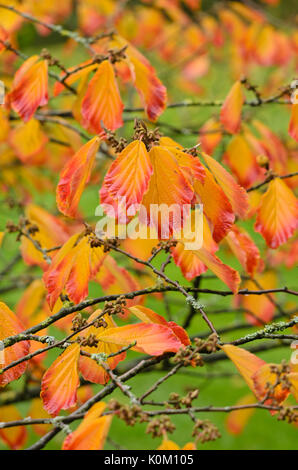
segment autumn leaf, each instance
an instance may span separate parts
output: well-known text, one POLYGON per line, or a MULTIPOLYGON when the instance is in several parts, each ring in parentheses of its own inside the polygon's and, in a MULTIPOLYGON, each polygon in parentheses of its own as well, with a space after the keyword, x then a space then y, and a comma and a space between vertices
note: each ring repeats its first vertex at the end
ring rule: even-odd
MULTIPOLYGON (((28 436, 28 434, 25 426, 16 426, 18 427, 4 428, 0 428, 0 437, 12 450, 16 450, 20 449, 24 446, 28 436)), ((12 405, 8 405, 4 406, 1 406, 1 422, 18 421, 23 419, 21 415, 16 406, 12 405)))
POLYGON ((241 115, 242 107, 244 102, 244 98, 241 86, 241 82, 237 80, 234 84, 228 94, 222 106, 220 113, 220 120, 225 129, 229 132, 233 134, 239 132, 241 123, 241 115))
POLYGON ((5 45, 3 43, 9 39, 9 35, 7 31, 1 26, 0 27, 0 54, 4 49, 5 51, 5 45))
POLYGON ((178 223, 178 229, 184 217, 183 205, 190 204, 193 196, 193 190, 172 154, 167 148, 159 146, 153 146, 150 151, 149 154, 153 170, 148 189, 143 198, 139 218, 141 222, 158 229, 162 236, 167 238, 172 231, 176 229, 178 223), (159 212, 150 211, 150 204, 165 205, 169 208, 174 207, 174 211, 170 211, 169 216, 169 226, 161 226, 161 216, 159 212), (164 185, 165 181, 167 181, 167 185, 164 185))
MULTIPOLYGON (((42 400, 39 398, 35 398, 31 401, 31 405, 28 414, 33 420, 36 419, 50 419, 51 417, 46 411, 43 406, 42 400)), ((32 427, 35 433, 36 433, 40 436, 42 436, 51 430, 52 426, 49 422, 49 424, 39 424, 37 423, 32 425, 32 427)))
POLYGON ((18 318, 22 321, 26 328, 29 327, 31 321, 33 316, 36 312, 42 305, 42 302, 45 296, 46 292, 45 288, 41 279, 37 279, 32 282, 24 292, 22 296, 17 304, 16 309, 16 314, 18 318))
MULTIPOLYGON (((235 293, 237 293, 240 282, 240 277, 238 272, 229 266, 224 264, 214 253, 217 251, 218 247, 212 238, 210 230, 205 219, 203 229, 203 246, 198 249, 186 249, 185 245, 186 241, 182 239, 177 244, 171 251, 175 264, 179 266, 184 276, 187 280, 191 280, 205 272, 208 268, 220 279, 235 293)), ((187 243, 191 242, 187 239, 187 243)))
POLYGON ((73 85, 77 81, 89 75, 91 71, 95 70, 99 65, 96 63, 92 63, 92 60, 88 60, 80 64, 67 69, 67 76, 63 71, 60 75, 60 81, 56 81, 54 87, 54 96, 58 96, 65 88, 64 83, 69 86, 73 85))
POLYGON ((257 61, 260 65, 266 66, 273 65, 275 58, 277 49, 277 43, 274 28, 270 25, 265 25, 258 34, 256 43, 255 44, 254 54, 257 61))
POLYGON ((195 256, 220 279, 231 289, 233 293, 237 293, 241 280, 238 272, 229 266, 223 263, 218 257, 211 253, 203 247, 195 252, 195 256))
POLYGON ((288 374, 288 378, 290 385, 290 390, 293 396, 298 403, 298 373, 296 372, 292 372, 288 374))
POLYGON ((56 194, 57 205, 60 211, 65 215, 69 217, 76 217, 78 205, 84 189, 90 178, 91 173, 100 141, 99 137, 95 137, 88 142, 88 143, 81 147, 75 155, 67 162, 62 171, 60 176, 60 180, 57 187, 56 194))
MULTIPOLYGON (((263 123, 255 119, 253 122, 254 127, 256 128, 261 137, 258 143, 262 146, 263 150, 260 155, 265 154, 263 155, 267 156, 270 163, 270 167, 275 171, 280 174, 284 173, 286 171, 287 159, 288 159, 287 150, 284 144, 280 138, 267 126, 263 123)), ((250 141, 251 143, 251 136, 250 141)))
POLYGON ((159 447, 158 446, 157 450, 180 450, 180 447, 174 442, 170 440, 163 440, 163 441, 159 447))
POLYGON ((297 141, 298 141, 298 104, 293 104, 291 108, 291 114, 288 131, 290 136, 297 141))
MULTIPOLYGON (((5 303, 0 302, 0 341, 2 341, 8 337, 17 335, 25 330, 22 324, 15 314, 11 311, 5 303)), ((29 351, 29 341, 22 341, 15 344, 0 351, 0 367, 3 368, 27 355, 29 351)), ((21 377, 25 371, 27 366, 26 360, 25 361, 9 369, 5 372, 0 373, 0 388, 21 377)))
MULTIPOLYGON (((18 318, 22 323, 26 329, 31 327, 45 320, 48 316, 48 311, 45 307, 45 300, 46 290, 41 279, 36 279, 27 287, 16 306, 16 314, 18 318)), ((45 347, 47 345, 37 341, 30 341, 30 354, 45 347)), ((31 361, 41 362, 44 358, 45 352, 34 357, 31 361)), ((46 335, 46 329, 39 331, 40 336, 46 335)))
MULTIPOLYGON (((235 410, 229 413, 226 422, 226 427, 229 433, 233 435, 240 435, 245 428, 250 418, 255 412, 255 408, 251 407, 250 408, 246 408, 235 410)), ((241 407, 246 405, 250 405, 256 403, 256 397, 250 394, 246 395, 236 402, 235 406, 241 407)))
POLYGON ((198 158, 184 151, 183 147, 169 137, 160 137, 160 145, 167 148, 176 160, 184 175, 191 185, 193 184, 194 180, 197 180, 204 184, 205 176, 205 171, 204 167, 198 158))
POLYGON ((18 113, 25 122, 29 121, 33 116, 38 107, 46 105, 48 101, 48 73, 47 62, 44 60, 39 60, 39 56, 35 55, 27 59, 18 70, 15 75, 13 82, 12 89, 9 95, 10 104, 13 110, 18 113))
MULTIPOLYGON (((255 394, 260 401, 264 399, 268 396, 269 386, 273 387, 274 391, 269 395, 274 396, 274 402, 281 403, 285 401, 290 392, 290 389, 282 383, 276 385, 277 379, 277 374, 272 371, 275 365, 266 363, 261 367, 255 371, 252 377, 254 385, 255 390, 255 394)), ((264 402, 269 405, 273 399, 269 397, 269 399, 264 402)))
POLYGON ((157 324, 166 326, 172 330, 175 335, 181 342, 185 346, 190 345, 190 340, 187 333, 183 328, 172 321, 166 321, 163 317, 152 310, 148 308, 141 305, 136 305, 129 308, 129 311, 143 322, 146 323, 157 324))
POLYGON ((228 198, 221 187, 216 182, 211 172, 205 167, 205 172, 206 176, 203 185, 200 181, 195 181, 194 188, 196 194, 199 200, 203 205, 203 209, 204 213, 212 225, 212 234, 215 241, 218 242, 223 238, 224 238, 232 226, 235 218, 232 206, 228 198), (212 199, 210 196, 212 193, 212 199))
POLYGON ((186 249, 185 244, 194 242, 196 236, 194 223, 195 217, 195 212, 193 211, 191 215, 192 217, 192 239, 190 234, 186 234, 187 238, 180 240, 175 247, 172 248, 171 251, 175 264, 179 266, 184 276, 188 281, 204 273, 208 268, 227 285, 231 288, 233 292, 237 292, 240 281, 239 273, 223 263, 220 259, 215 256, 215 253, 218 249, 218 245, 214 242, 210 228, 208 223, 206 217, 203 217, 203 225, 200 230, 203 232, 203 246, 197 249, 186 249))
POLYGON ((261 233, 269 247, 275 249, 288 240, 293 234, 297 227, 298 219, 298 202, 294 194, 284 181, 279 178, 274 178, 269 184, 266 193, 262 196, 259 209, 257 211, 257 216, 255 226, 255 230, 261 233))
MULTIPOLYGON (((121 349, 121 345, 99 341, 103 327, 97 328, 95 326, 91 326, 79 334, 82 337, 87 337, 91 335, 94 335, 98 341, 98 345, 96 347, 82 346, 82 351, 91 354, 99 354, 103 353, 108 356, 111 354, 116 354, 113 357, 107 358, 106 362, 112 371, 117 366, 119 362, 124 360, 126 356, 125 352, 117 354, 116 353, 121 349)), ((93 383, 105 384, 109 381, 110 377, 104 368, 93 359, 83 355, 81 355, 79 361, 79 369, 85 379, 93 383)), ((113 329, 117 327, 117 326, 112 317, 108 315, 101 317, 105 326, 105 330, 113 329)), ((97 310, 88 318, 88 324, 93 321, 102 313, 101 310, 97 310)))
MULTIPOLYGON (((276 308, 274 304, 275 298, 274 292, 268 297, 263 295, 259 295, 239 296, 239 304, 246 312, 245 317, 250 324, 255 325, 261 325, 265 323, 269 323, 272 319, 276 308)), ((245 289, 251 290, 274 289, 277 284, 277 274, 272 270, 270 270, 261 274, 257 274, 253 280, 248 280, 244 282, 243 287, 245 289)))
POLYGON ((256 158, 246 138, 242 135, 235 135, 230 141, 227 147, 226 152, 224 155, 224 161, 230 168, 235 175, 239 183, 245 188, 249 188, 255 181, 260 175, 261 171, 259 166, 257 165, 256 158), (240 160, 239 155, 242 155, 240 160))
POLYGON ((229 358, 233 362, 251 390, 256 395, 255 385, 253 380, 253 376, 262 366, 266 365, 266 362, 250 352, 246 350, 230 344, 226 344, 220 347, 229 358))
MULTIPOLYGON (((31 225, 36 226, 38 230, 31 234, 31 236, 45 251, 55 247, 58 247, 65 242, 69 237, 69 229, 62 221, 42 208, 34 204, 28 204, 26 208, 25 213, 27 219, 31 225)), ((42 269, 46 269, 48 265, 42 254, 27 237, 22 236, 21 241, 21 253, 24 260, 28 265, 39 265, 42 269)), ((55 256, 55 251, 54 251, 48 253, 49 258, 55 256)))
POLYGON ((157 449, 158 450, 164 450, 162 451, 171 450, 197 450, 195 443, 190 442, 186 444, 185 445, 184 447, 180 448, 175 442, 170 440, 164 439, 161 444, 157 449))
POLYGON ((9 135, 9 141, 17 155, 23 163, 39 165, 43 163, 47 156, 44 150, 45 146, 48 141, 48 137, 44 133, 38 120, 34 119, 30 119, 28 122, 24 123, 12 130, 9 135))
POLYGON ((167 96, 166 88, 157 77, 155 70, 147 59, 135 48, 125 40, 118 35, 110 44, 112 46, 118 46, 119 48, 127 46, 125 50, 131 73, 133 82, 143 102, 148 118, 152 121, 156 121, 160 115, 164 110, 166 106, 167 96))
POLYGON ((3 142, 5 142, 9 134, 10 126, 9 122, 7 118, 7 115, 1 107, 0 109, 0 143, 3 142))
POLYGON ((105 416, 101 416, 106 406, 102 401, 98 403, 94 404, 86 414, 83 420, 76 430, 66 437, 61 450, 102 450, 111 424, 112 415, 105 416))
POLYGON ((251 238, 245 230, 234 225, 225 238, 230 248, 237 258, 243 267, 249 275, 254 276, 255 272, 261 269, 262 265, 260 251, 251 238))
MULTIPOLYGON (((276 402, 279 404, 285 401, 291 390, 289 386, 284 386, 282 378, 287 376, 283 372, 279 378, 279 382, 277 382, 277 374, 274 372, 275 364, 269 364, 248 351, 233 345, 226 344, 221 347, 227 355, 233 362, 251 390, 259 401, 264 400, 264 403, 268 405, 272 404, 275 406, 276 402), (272 388, 272 392, 270 392, 270 387, 272 388)), ((275 413, 272 409, 271 414, 275 413)))
POLYGON ((78 365, 78 361, 80 353, 80 348, 79 344, 75 343, 65 349, 66 350, 55 360, 43 376, 41 388, 41 397, 43 402, 43 406, 50 415, 54 416, 58 415, 61 409, 65 410, 74 406, 77 400, 77 389, 79 385, 78 365))
POLYGON ((47 300, 52 310, 64 288, 69 297, 73 302, 77 303, 84 299, 88 294, 88 282, 98 271, 104 259, 105 255, 102 247, 92 247, 91 242, 88 237, 81 234, 75 234, 65 243, 55 255, 51 264, 45 272, 43 278, 46 287, 48 291, 47 300))
POLYGON ((207 120, 201 128, 199 134, 199 140, 202 146, 202 150, 208 154, 212 154, 215 149, 220 142, 222 138, 222 131, 220 122, 213 119, 215 118, 211 118, 207 120))
POLYGON ((203 157, 208 167, 219 185, 220 185, 231 204, 233 210, 236 215, 243 218, 247 211, 249 206, 248 197, 246 192, 243 187, 237 184, 232 175, 226 171, 226 169, 219 163, 216 160, 204 153, 203 152, 203 157))
POLYGON ((101 201, 104 205, 105 201, 106 190, 111 198, 125 198, 125 206, 129 213, 129 216, 133 216, 136 212, 144 194, 147 190, 152 172, 152 166, 149 155, 143 142, 139 140, 136 140, 127 145, 112 164, 107 173, 104 180, 104 188, 100 191, 101 201))
MULTIPOLYGON (((128 270, 118 264, 111 256, 107 255, 103 262, 101 267, 94 280, 100 284, 107 295, 119 294, 123 293, 136 291, 141 289, 139 282, 128 270)), ((141 295, 140 297, 133 299, 127 299, 126 304, 127 307, 131 306, 137 303, 141 303, 143 299, 141 295)))
POLYGON ((117 84, 113 67, 111 63, 107 60, 105 60, 99 65, 95 74, 89 83, 86 94, 82 103, 82 113, 84 125, 90 132, 100 133, 103 130, 102 125, 106 128, 112 131, 122 126, 123 123, 122 118, 123 103, 122 103, 117 84))
POLYGON ((170 328, 164 325, 142 323, 138 323, 109 329, 102 331, 98 337, 99 340, 108 343, 113 343, 124 347, 129 345, 136 341, 136 346, 132 347, 132 350, 156 356, 160 355, 166 352, 177 352, 183 344, 181 342, 170 328))

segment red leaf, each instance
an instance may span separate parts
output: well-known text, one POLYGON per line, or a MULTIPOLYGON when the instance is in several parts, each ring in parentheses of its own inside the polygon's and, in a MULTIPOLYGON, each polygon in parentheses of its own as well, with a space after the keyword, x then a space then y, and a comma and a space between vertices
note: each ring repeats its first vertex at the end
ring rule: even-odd
POLYGON ((79 386, 78 363, 80 352, 80 345, 76 343, 68 347, 53 363, 43 376, 41 390, 41 397, 43 401, 44 407, 49 414, 56 416, 62 410, 69 409, 75 405, 77 400, 77 387, 79 386))
MULTIPOLYGON (((8 337, 13 336, 24 331, 24 327, 14 313, 9 309, 5 303, 0 302, 0 341, 1 341, 8 337)), ((0 351, 0 368, 4 368, 13 362, 20 359, 29 353, 29 341, 22 341, 0 351)), ((11 382, 17 379, 26 371, 27 362, 23 362, 11 368, 0 375, 0 388, 11 382)))
POLYGON ((113 67, 111 63, 107 60, 105 60, 99 65, 98 69, 88 85, 87 91, 82 103, 82 114, 84 121, 84 126, 91 132, 99 133, 102 132, 102 123, 105 128, 113 131, 122 126, 123 123, 122 118, 123 103, 122 103, 117 84, 113 67))
POLYGON ((33 116, 38 107, 41 106, 46 105, 48 101, 48 69, 47 62, 44 60, 39 61, 39 57, 35 55, 26 60, 16 73, 13 81, 12 90, 9 95, 11 106, 13 110, 20 114, 20 115, 25 122, 29 121, 33 116))
POLYGON ((61 173, 60 180, 58 184, 56 193, 57 205, 60 211, 65 215, 72 217, 76 217, 78 205, 84 189, 89 180, 95 159, 96 153, 98 149, 100 140, 99 137, 95 137, 88 142, 88 143, 81 147, 77 153, 67 162, 61 173))

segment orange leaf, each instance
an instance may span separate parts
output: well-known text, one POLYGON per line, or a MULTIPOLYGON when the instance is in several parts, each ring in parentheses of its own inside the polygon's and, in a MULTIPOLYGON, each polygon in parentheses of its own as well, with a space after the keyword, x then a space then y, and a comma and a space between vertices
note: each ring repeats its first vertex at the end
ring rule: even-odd
POLYGON ((221 187, 217 184, 213 176, 209 170, 205 168, 206 175, 204 185, 198 181, 195 181, 194 186, 195 191, 200 200, 203 205, 203 209, 204 213, 213 226, 213 237, 216 242, 219 242, 228 232, 232 226, 235 218, 231 204, 221 187))
MULTIPOLYGON (((88 76, 90 72, 98 67, 98 66, 97 62, 92 64, 92 60, 90 59, 78 65, 68 68, 67 70, 70 75, 63 82, 70 86, 74 83, 81 78, 83 78, 87 75, 88 76), (77 69, 81 68, 75 72, 72 72, 77 69)), ((56 81, 54 87, 54 96, 58 96, 65 88, 63 84, 59 81, 56 81)), ((61 81, 65 76, 65 74, 63 71, 60 76, 61 81)))
POLYGON ((28 328, 32 319, 33 315, 41 308, 43 299, 44 299, 46 291, 43 283, 41 279, 37 279, 32 282, 24 292, 18 303, 16 307, 16 314, 18 318, 22 321, 26 328, 28 328))
POLYGON ((10 92, 9 97, 12 109, 16 112, 20 114, 21 118, 26 122, 30 120, 39 106, 43 106, 47 104, 48 100, 48 69, 47 62, 44 60, 39 61, 39 57, 35 55, 26 60, 15 74, 11 92, 10 92))
POLYGON ((238 290, 241 280, 238 272, 229 266, 224 264, 220 259, 213 254, 208 251, 204 248, 197 250, 196 255, 210 270, 230 288, 234 294, 238 292, 238 290))
POLYGON ((118 36, 112 43, 121 47, 127 46, 125 52, 131 69, 131 73, 134 84, 143 102, 148 118, 152 121, 156 121, 160 115, 164 110, 166 106, 167 96, 166 88, 165 87, 158 78, 154 69, 146 58, 136 49, 130 44, 122 38, 118 36))
MULTIPOLYGON (((40 398, 36 398, 31 401, 31 405, 27 415, 34 419, 48 419, 51 417, 50 416, 43 407, 43 406, 42 402, 40 398)), ((31 425, 34 431, 34 432, 40 436, 42 436, 51 430, 52 426, 51 424, 37 424, 39 423, 31 425)))
POLYGON ((246 231, 234 225, 230 231, 227 235, 225 239, 228 243, 232 251, 235 255, 248 274, 254 277, 255 271, 261 267, 261 261, 260 254, 259 250, 255 244, 246 231))
POLYGON ((158 450, 180 450, 180 447, 174 442, 170 440, 163 440, 161 444, 157 449, 158 450))
POLYGON ((192 442, 188 442, 190 443, 185 444, 183 448, 181 449, 184 450, 197 450, 196 444, 192 442))
POLYGON ((183 243, 178 243, 174 250, 172 252, 175 263, 180 267, 182 272, 186 279, 190 280, 199 275, 205 272, 207 268, 208 268, 231 289, 233 293, 237 293, 241 279, 238 272, 229 266, 224 264, 219 258, 205 248, 203 247, 198 250, 185 250, 183 243))
MULTIPOLYGON (((24 331, 24 327, 14 313, 9 309, 5 303, 0 302, 0 341, 1 341, 8 337, 13 336, 24 331)), ((3 368, 28 354, 29 350, 29 341, 22 341, 2 350, 0 348, 0 368, 3 368)), ((0 375, 0 387, 4 386, 12 381, 17 380, 25 371, 27 366, 26 362, 23 362, 11 368, 0 375)))
MULTIPOLYGON (((262 325, 264 322, 267 323, 271 321, 275 311, 274 298, 274 294, 270 294, 270 298, 263 295, 257 295, 239 296, 240 305, 248 312, 244 315, 249 323, 255 325, 262 325)), ((266 271, 266 272, 256 276, 255 279, 260 287, 258 288, 252 279, 247 281, 243 284, 243 289, 253 290, 272 289, 276 287, 277 281, 277 277, 275 271, 266 271)))
POLYGON ((289 125, 289 129, 288 131, 290 136, 297 141, 298 141, 298 104, 293 104, 291 110, 291 116, 289 125))
POLYGON ((269 247, 274 249, 284 243, 293 235, 298 223, 298 202, 294 194, 284 182, 284 181, 279 178, 275 178, 270 182, 266 193, 262 196, 259 209, 257 211, 257 216, 255 226, 255 230, 261 233, 269 247))
MULTIPOLYGON (((111 316, 105 315, 103 319, 105 323, 105 329, 103 327, 95 328, 95 326, 91 326, 82 332, 79 336, 88 337, 90 334, 94 334, 99 341, 96 347, 83 346, 82 350, 90 354, 94 354, 105 353, 107 356, 120 350, 121 346, 111 343, 105 343, 100 341, 101 331, 104 330, 115 329, 117 326, 111 316)), ((110 377, 103 367, 94 360, 81 354, 79 361, 79 369, 85 379, 93 383, 105 384, 109 381, 110 377)), ((126 353, 124 352, 107 359, 107 363, 112 370, 117 366, 119 362, 125 359, 126 353)), ((101 312, 101 310, 96 310, 89 318, 88 322, 91 323, 101 312)))
MULTIPOLYGON (((277 172, 282 174, 286 169, 287 162, 288 158, 288 151, 285 146, 281 140, 271 129, 261 122, 255 119, 253 122, 254 127, 257 129, 262 138, 258 143, 263 147, 263 151, 260 155, 265 154, 265 156, 268 156, 270 163, 270 168, 277 172)), ((246 136, 248 136, 248 140, 251 144, 255 143, 247 131, 246 136)))
POLYGON ((290 390, 294 397, 297 402, 298 402, 298 374, 297 372, 293 372, 289 374, 288 375, 288 379, 290 383, 290 390))
MULTIPOLYGON (((43 283, 41 279, 37 279, 32 282, 24 292, 16 307, 16 314, 18 318, 22 323, 26 329, 34 325, 39 323, 47 318, 48 312, 44 308, 46 290, 43 283)), ((30 353, 45 347, 46 345, 36 341, 30 341, 30 353)), ((31 360, 40 362, 44 359, 44 354, 40 354, 31 360)), ((40 331, 40 335, 46 334, 46 330, 40 331)))
POLYGON ((10 126, 6 114, 2 108, 1 106, 0 108, 0 142, 5 142, 9 133, 10 126))
POLYGON ((99 145, 100 140, 99 137, 95 137, 88 142, 88 143, 81 147, 78 151, 66 164, 62 170, 56 193, 57 205, 60 211, 65 215, 71 217, 75 217, 77 214, 77 210, 79 202, 85 186, 89 181, 95 158, 99 145))
POLYGON ((219 122, 215 121, 212 117, 200 128, 199 138, 202 148, 202 150, 208 154, 212 154, 214 150, 220 142, 222 138, 221 126, 219 122))
POLYGON ((237 178, 240 184, 246 188, 250 187, 254 183, 256 179, 260 174, 260 168, 257 164, 256 159, 245 138, 241 134, 233 137, 228 144, 226 152, 224 156, 225 161, 237 178), (238 156, 241 155, 241 158, 238 156))
POLYGON ((143 323, 139 323, 137 324, 127 325, 120 327, 104 330, 98 337, 99 340, 104 342, 117 344, 123 346, 127 346, 136 340, 137 344, 131 349, 133 350, 156 356, 163 354, 165 352, 177 352, 180 348, 182 344, 171 330, 171 329, 163 325, 143 323))
POLYGON ((177 228, 179 228, 185 214, 183 209, 183 205, 190 204, 193 196, 193 190, 169 149, 159 146, 153 146, 149 153, 153 169, 153 173, 149 183, 149 187, 142 200, 142 205, 139 217, 141 222, 156 228, 161 234, 162 238, 166 238, 177 228), (167 206, 169 210, 169 224, 162 223, 160 212, 149 210, 152 204, 163 205, 167 206))
POLYGON ((63 444, 62 450, 102 450, 111 424, 112 416, 101 416, 106 405, 102 401, 92 406, 77 429, 74 432, 67 436, 63 444))
POLYGON ((172 248, 172 253, 175 264, 180 268, 183 275, 187 280, 191 280, 207 271, 208 269, 200 259, 196 256, 192 250, 185 250, 183 243, 179 242, 173 250, 172 248))
POLYGON ((91 132, 99 133, 103 130, 102 125, 106 128, 113 131, 122 126, 123 123, 122 118, 123 103, 122 103, 117 84, 113 67, 111 63, 107 60, 105 60, 99 65, 95 74, 88 85, 87 92, 82 103, 82 114, 84 121, 84 126, 91 132))
POLYGON ((0 54, 4 49, 5 51, 5 45, 2 43, 9 39, 9 35, 7 31, 1 26, 0 27, 0 54))
POLYGON ((101 192, 101 202, 106 203, 104 197, 107 190, 110 197, 115 198, 125 197, 125 204, 126 208, 129 212, 128 216, 133 216, 136 212, 144 194, 147 190, 152 172, 152 167, 149 155, 143 142, 139 140, 136 140, 127 145, 110 167, 105 177, 104 182, 105 186, 101 192))
POLYGON ((161 444, 157 449, 158 450, 197 450, 195 443, 190 442, 186 444, 185 444, 183 448, 181 448, 174 442, 170 440, 164 439, 161 444))
POLYGON ((250 352, 246 350, 233 345, 222 345, 221 348, 235 365, 242 376, 253 393, 256 395, 255 385, 253 380, 253 376, 262 366, 267 365, 265 361, 259 358, 250 352))
MULTIPOLYGON (((117 294, 123 294, 129 292, 135 291, 140 289, 140 285, 138 281, 131 274, 131 273, 117 263, 112 257, 108 255, 105 259, 102 266, 95 279, 101 285, 103 289, 108 295, 117 294)), ((127 307, 128 307, 141 302, 140 297, 133 299, 127 299, 126 303, 127 307)))
POLYGON ((148 308, 141 305, 135 305, 137 306, 129 307, 129 311, 139 318, 142 322, 147 323, 153 323, 168 326, 181 342, 184 346, 190 345, 190 341, 187 332, 183 328, 172 321, 168 322, 163 317, 152 310, 148 308))
MULTIPOLYGON (((0 438, 13 450, 17 450, 23 447, 26 441, 27 437, 27 431, 25 426, 18 426, 16 427, 6 428, 0 429, 0 438)), ((18 410, 14 405, 1 406, 1 421, 4 422, 14 421, 18 421, 23 419, 18 410)))
MULTIPOLYGON (((176 247, 172 247, 171 251, 175 264, 180 267, 181 270, 186 279, 190 280, 199 275, 203 273, 208 269, 196 255, 195 257, 195 251, 189 249, 185 251, 183 240, 177 243, 176 247)), ((218 250, 218 246, 213 240, 209 225, 205 216, 203 216, 203 224, 202 228, 203 236, 203 245, 206 249, 212 253, 214 253, 218 250)), ((193 232, 199 229, 194 226, 195 215, 195 211, 192 211, 191 216, 191 228, 193 232)), ((194 238, 187 240, 191 243, 194 241, 195 235, 192 237, 194 238)))
POLYGON ((205 179, 205 170, 199 159, 183 151, 183 147, 170 138, 166 137, 162 137, 160 140, 160 145, 167 148, 172 154, 175 159, 182 170, 187 180, 192 184, 194 179, 196 179, 203 183, 205 179))
MULTIPOLYGON (((285 401, 290 392, 289 388, 286 387, 281 383, 275 386, 277 379, 277 374, 273 373, 271 369, 274 364, 265 364, 253 373, 252 377, 255 389, 255 394, 259 400, 263 400, 267 396, 268 392, 268 384, 274 387, 274 394, 273 392, 274 399, 274 403, 275 401, 279 404, 285 401)), ((266 400, 264 404, 270 404, 272 401, 271 397, 270 399, 266 400)))
POLYGON ((88 285, 89 279, 95 275, 104 260, 105 254, 101 247, 91 247, 88 237, 75 234, 65 243, 55 255, 51 264, 45 272, 43 278, 46 287, 48 291, 47 299, 52 310, 59 296, 65 287, 70 300, 77 303, 84 299, 88 294, 88 285))
POLYGON ((273 65, 274 63, 278 45, 274 28, 270 25, 265 25, 261 30, 257 37, 255 44, 255 48, 254 53, 257 63, 261 65, 266 66, 273 65))
POLYGON ((246 192, 243 187, 239 186, 236 182, 231 174, 227 172, 223 166, 211 157, 204 153, 203 156, 211 172, 229 200, 232 206, 234 212, 240 217, 244 217, 248 209, 249 205, 248 197, 246 192))
MULTIPOLYGON (((68 229, 65 224, 56 217, 52 215, 45 210, 38 206, 30 203, 26 208, 25 215, 32 225, 36 225, 38 227, 38 231, 31 234, 31 237, 38 242, 43 249, 49 249, 63 244, 69 238, 68 229)), ((45 261, 41 252, 35 248, 32 242, 23 236, 21 239, 21 252, 25 262, 30 265, 38 265, 44 269, 48 266, 46 261, 45 261)), ((54 251, 48 254, 50 257, 55 255, 54 251)))
POLYGON ((48 140, 47 136, 42 131, 40 123, 35 119, 29 119, 31 120, 19 126, 11 131, 9 137, 9 143, 13 148, 17 155, 23 163, 34 164, 40 164, 44 162, 47 153, 42 152, 48 140))
MULTIPOLYGON (((226 427, 229 433, 235 435, 240 435, 243 431, 248 421, 255 411, 254 407, 243 409, 235 410, 229 413, 228 417, 226 421, 226 427)), ((256 398, 250 394, 243 397, 237 401, 236 406, 250 405, 251 404, 256 403, 256 398)))
POLYGON ((49 414, 55 416, 59 413, 61 409, 65 410, 74 406, 77 400, 77 389, 79 385, 78 365, 78 361, 80 353, 80 345, 76 343, 66 348, 66 349, 52 364, 43 376, 41 390, 41 399, 42 397, 44 407, 49 414))
POLYGON ((237 133, 240 129, 241 121, 241 115, 242 107, 244 102, 244 98, 242 90, 240 81, 237 81, 232 87, 227 96, 222 106, 220 114, 220 119, 225 129, 229 132, 233 134, 237 133))

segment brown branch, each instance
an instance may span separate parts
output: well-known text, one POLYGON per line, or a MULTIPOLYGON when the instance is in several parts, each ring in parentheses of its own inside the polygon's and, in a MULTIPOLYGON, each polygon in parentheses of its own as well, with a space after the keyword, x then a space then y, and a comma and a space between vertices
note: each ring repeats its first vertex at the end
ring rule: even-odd
POLYGON ((264 181, 258 184, 247 189, 247 192, 250 192, 259 189, 268 183, 272 181, 276 177, 280 179, 286 179, 298 176, 298 172, 295 172, 284 175, 278 175, 270 174, 269 177, 268 175, 264 181))

